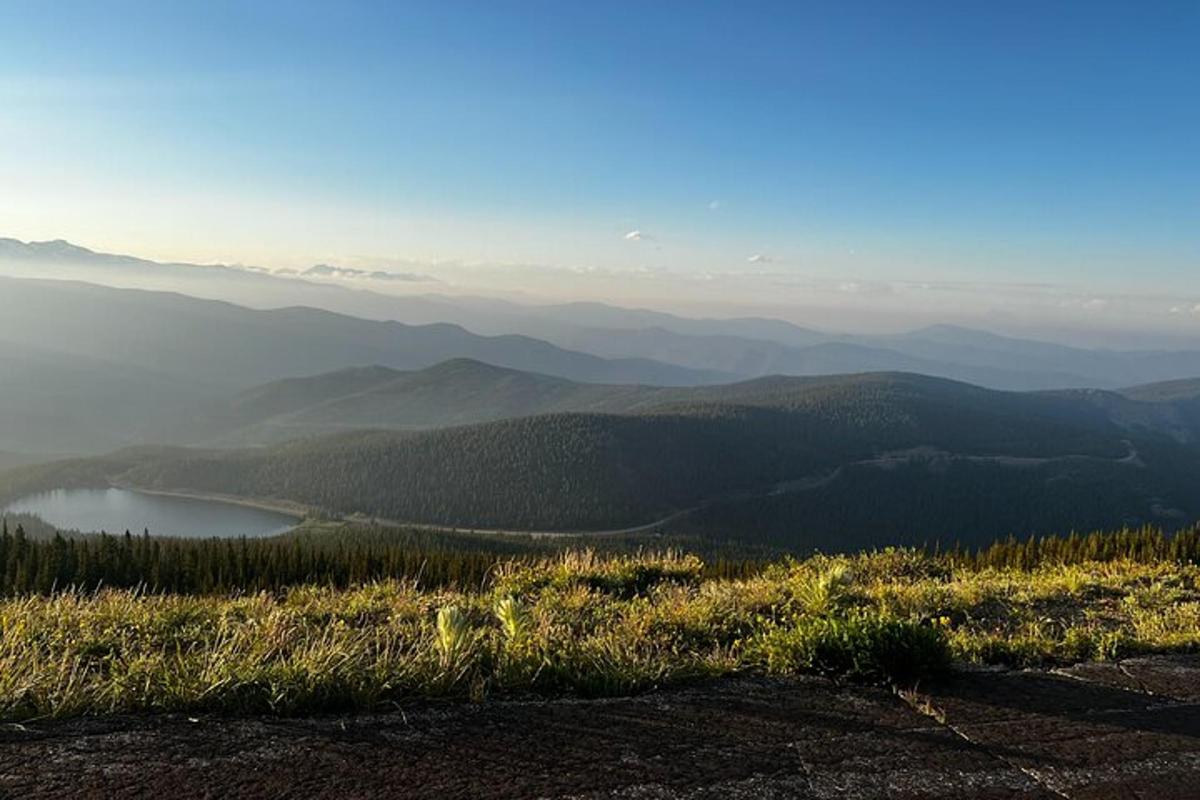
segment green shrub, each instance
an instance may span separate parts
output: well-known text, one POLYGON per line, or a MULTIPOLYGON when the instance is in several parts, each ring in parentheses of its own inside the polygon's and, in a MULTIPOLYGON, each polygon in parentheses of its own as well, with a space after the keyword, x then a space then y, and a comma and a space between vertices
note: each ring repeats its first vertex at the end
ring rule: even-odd
POLYGON ((792 624, 772 625, 747 643, 747 656, 775 674, 811 673, 829 677, 868 681, 886 681, 906 685, 943 671, 949 667, 950 656, 945 633, 939 625, 887 618, 858 611, 845 617, 800 616, 792 624))

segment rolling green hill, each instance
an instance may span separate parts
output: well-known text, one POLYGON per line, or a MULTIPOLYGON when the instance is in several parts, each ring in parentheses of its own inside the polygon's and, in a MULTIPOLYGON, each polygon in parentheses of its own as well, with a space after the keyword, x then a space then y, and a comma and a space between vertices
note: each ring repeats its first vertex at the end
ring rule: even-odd
POLYGON ((364 429, 418 430, 553 413, 579 412, 629 414, 714 405, 733 405, 793 409, 838 405, 845 410, 873 402, 878 406, 900 404, 920 386, 937 386, 939 390, 926 392, 925 403, 977 401, 985 396, 990 407, 1094 425, 1110 424, 1191 442, 1200 432, 1200 416, 1193 413, 1196 404, 1185 396, 1140 399, 1134 389, 1125 394, 1098 390, 1070 390, 1036 393, 997 392, 950 381, 893 373, 808 377, 771 376, 737 383, 690 387, 666 387, 573 382, 559 377, 504 368, 469 359, 454 359, 422 370, 400 371, 378 366, 355 368, 265 384, 213 405, 189 427, 178 427, 176 442, 230 447, 280 443, 287 440, 364 429))
POLYGON ((212 407, 189 432, 190 441, 236 446, 279 442, 312 435, 366 429, 390 429, 411 430, 458 425, 564 411, 626 412, 688 394, 654 386, 580 383, 549 375, 503 368, 468 359, 454 359, 423 370, 400 371, 378 366, 347 369, 306 378, 289 379, 260 386, 212 407))
POLYGON ((1195 401, 1200 400, 1200 378, 1193 378, 1149 384, 1130 388, 1122 390, 1121 394, 1135 400, 1154 402, 1183 401, 1195 401))

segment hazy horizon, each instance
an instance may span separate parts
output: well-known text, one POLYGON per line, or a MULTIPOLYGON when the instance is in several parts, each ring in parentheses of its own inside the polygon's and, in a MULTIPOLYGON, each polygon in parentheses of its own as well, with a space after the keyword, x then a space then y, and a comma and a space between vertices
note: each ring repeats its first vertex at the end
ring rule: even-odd
MULTIPOLYGON (((1001 335, 1039 339, 1073 346, 1123 349, 1200 348, 1200 325, 1190 321, 1195 309, 1167 296, 1082 293, 1079 287, 1050 284, 991 284, 890 282, 874 284, 817 279, 785 281, 770 275, 742 275, 698 280, 660 274, 603 273, 507 264, 498 280, 487 265, 452 263, 419 264, 411 262, 327 264, 315 262, 301 267, 272 268, 238 262, 191 263, 185 259, 157 262, 195 270, 197 275, 214 266, 288 281, 357 290, 379 298, 440 297, 470 302, 493 300, 528 306, 598 303, 618 308, 663 312, 689 318, 734 319, 744 317, 775 319, 831 335, 872 335, 910 332, 938 324, 966 327, 1001 335), (533 271, 548 279, 535 292, 512 286, 514 275, 533 271), (755 277, 772 286, 768 296, 763 295, 755 277), (313 268, 331 270, 320 274, 304 273, 313 268), (679 290, 688 285, 698 288, 694 293, 679 290)), ((142 274, 117 277, 57 259, 22 262, 0 254, 0 276, 77 280, 111 286, 197 294, 196 285, 173 280, 169 272, 152 281, 142 274)), ((251 298, 229 290, 197 295, 259 308, 276 308, 298 304, 270 291, 251 298)), ((145 254, 134 252, 108 253, 60 238, 31 242, 0 236, 21 245, 50 246, 63 243, 105 256, 114 255, 154 261, 145 254)), ((337 309, 358 316, 406 321, 404 317, 337 309)))

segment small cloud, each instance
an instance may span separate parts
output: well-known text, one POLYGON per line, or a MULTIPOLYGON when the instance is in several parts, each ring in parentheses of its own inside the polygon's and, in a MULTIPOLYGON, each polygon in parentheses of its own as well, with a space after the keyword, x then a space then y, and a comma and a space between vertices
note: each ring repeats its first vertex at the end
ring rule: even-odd
POLYGON ((385 281, 425 283, 442 283, 439 279, 427 274, 415 273, 402 273, 382 271, 374 271, 365 276, 369 279, 385 281))
POLYGON ((307 277, 331 278, 353 280, 364 280, 406 282, 441 282, 431 276, 417 273, 401 272, 393 272, 382 270, 364 270, 346 267, 339 267, 326 264, 318 264, 304 271, 301 275, 307 277))
POLYGON ((770 263, 772 259, 764 254, 754 254, 747 259, 748 263, 757 264, 770 263))
POLYGON ((861 281, 847 281, 841 283, 837 286, 837 290, 842 293, 858 295, 887 295, 894 293, 894 287, 890 284, 881 282, 861 281))
POLYGON ((639 230, 631 230, 623 236, 626 241, 640 241, 647 237, 639 230))
POLYGON ((1101 312, 1107 309, 1110 305, 1110 301, 1104 298, 1083 296, 1081 297, 1071 297, 1061 300, 1057 303, 1058 307, 1066 309, 1076 309, 1091 312, 1101 312))
POLYGON ((721 206, 720 201, 714 199, 708 203, 709 210, 714 211, 718 210, 721 206))

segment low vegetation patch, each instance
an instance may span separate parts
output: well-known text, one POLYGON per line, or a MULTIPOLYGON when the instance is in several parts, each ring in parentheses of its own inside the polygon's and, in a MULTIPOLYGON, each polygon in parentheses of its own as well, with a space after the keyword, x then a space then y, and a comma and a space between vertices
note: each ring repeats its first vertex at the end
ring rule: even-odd
POLYGON ((424 585, 415 580, 379 580, 347 588, 306 584, 243 595, 187 595, 118 589, 19 594, 0 601, 0 715, 7 719, 134 711, 306 713, 378 708, 413 698, 478 698, 501 694, 602 696, 629 693, 674 682, 747 671, 912 685, 959 662, 1028 666, 1144 653, 1189 651, 1200 647, 1200 567, 1166 556, 996 565, 959 556, 888 550, 870 554, 777 562, 746 578, 712 578, 698 557, 680 554, 599 555, 586 551, 498 562, 483 581, 466 586, 424 585))

